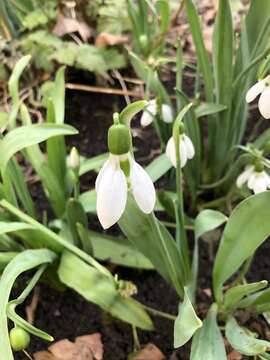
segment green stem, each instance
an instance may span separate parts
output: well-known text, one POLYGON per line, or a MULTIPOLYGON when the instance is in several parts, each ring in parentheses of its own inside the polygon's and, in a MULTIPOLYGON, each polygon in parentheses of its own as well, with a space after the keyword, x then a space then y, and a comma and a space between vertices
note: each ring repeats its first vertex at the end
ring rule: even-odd
POLYGON ((244 76, 248 73, 250 69, 256 65, 262 60, 263 60, 265 56, 269 53, 270 49, 270 47, 268 47, 265 51, 254 59, 244 70, 240 73, 236 79, 233 84, 233 88, 235 89, 244 76))
POLYGON ((176 316, 172 315, 162 311, 157 310, 153 308, 142 304, 142 306, 146 311, 155 316, 156 316, 168 319, 174 321, 176 320, 176 316))

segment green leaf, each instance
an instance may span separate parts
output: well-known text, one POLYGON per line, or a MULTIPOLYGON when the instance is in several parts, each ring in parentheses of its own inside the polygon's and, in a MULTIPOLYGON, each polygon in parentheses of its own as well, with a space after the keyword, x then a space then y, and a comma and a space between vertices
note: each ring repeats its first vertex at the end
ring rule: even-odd
POLYGON ((8 264, 3 273, 0 280, 0 291, 1 295, 0 300, 0 326, 1 330, 0 345, 1 350, 5 355, 5 360, 14 360, 10 345, 6 310, 10 294, 14 283, 18 276, 22 273, 38 266, 42 264, 47 264, 52 263, 55 259, 55 254, 49 250, 45 249, 41 249, 39 250, 27 250, 23 252, 18 255, 8 264))
POLYGON ((116 283, 112 275, 110 276, 106 276, 96 269, 88 265, 83 261, 69 252, 65 251, 62 256, 58 272, 61 281, 66 285, 74 289, 87 300, 99 305, 103 309, 109 312, 114 316, 135 326, 147 330, 153 330, 153 325, 151 320, 139 303, 132 299, 122 297, 117 289, 116 283))
POLYGON ((123 266, 131 267, 149 270, 154 268, 149 260, 145 256, 135 249, 135 248, 127 239, 120 237, 116 237, 98 233, 98 232, 89 231, 89 235, 93 246, 95 258, 102 261, 107 261, 123 266))
POLYGON ((215 229, 225 223, 228 219, 225 215, 218 211, 205 209, 207 210, 205 210, 201 211, 195 220, 195 235, 197 239, 199 238, 206 233, 215 229))
POLYGON ((185 287, 185 292, 184 301, 179 306, 179 311, 176 319, 174 325, 174 347, 177 348, 182 346, 191 339, 195 332, 202 326, 202 322, 197 316, 191 302, 189 298, 187 289, 185 287))
POLYGON ((17 252, 0 252, 0 272, 2 272, 10 261, 16 256, 20 253, 17 252))
POLYGON ((158 180, 172 168, 172 165, 166 154, 161 154, 150 163, 145 169, 151 178, 153 182, 156 182, 158 180))
POLYGON ((262 313, 270 310, 270 288, 267 289, 259 292, 248 296, 240 301, 238 305, 238 308, 244 309, 248 308, 258 313, 262 313))
POLYGON ((240 353, 244 355, 251 356, 255 356, 261 354, 263 354, 266 350, 270 348, 270 342, 262 340, 257 339, 247 334, 243 328, 239 326, 237 322, 234 317, 231 317, 227 320, 225 329, 226 337, 229 342, 234 349, 240 353))
POLYGON ((227 108, 227 106, 220 104, 208 103, 204 103, 195 108, 195 114, 197 118, 203 117, 215 114, 226 110, 227 108))
POLYGON ((268 282, 264 280, 264 281, 257 282, 249 284, 239 285, 231 288, 226 291, 224 298, 224 307, 227 309, 231 309, 237 307, 238 303, 246 296, 258 291, 264 288, 268 285, 268 282))
POLYGON ((144 214, 138 207, 133 199, 129 196, 127 203, 126 210, 118 223, 122 231, 138 250, 148 258, 154 266, 157 271, 168 281, 173 285, 180 296, 183 296, 183 286, 184 282, 183 275, 183 263, 179 251, 173 238, 163 224, 158 221, 154 214, 144 214))
POLYGON ((103 153, 105 154, 98 155, 89 159, 81 159, 81 163, 79 173, 80 177, 81 176, 90 171, 95 171, 97 172, 103 165, 108 158, 109 153, 103 153))
POLYGON ((85 44, 78 46, 78 51, 76 61, 76 67, 84 69, 89 71, 94 72, 104 77, 108 77, 107 76, 106 72, 107 68, 105 61, 102 55, 98 49, 94 46, 86 44, 85 44))
POLYGON ((193 39, 195 45, 198 58, 198 64, 203 76, 205 86, 206 98, 208 102, 212 102, 213 98, 213 86, 212 73, 212 69, 209 57, 204 44, 202 31, 200 19, 195 6, 192 0, 185 0, 185 4, 186 8, 191 31, 193 39))
POLYGON ((73 135, 77 133, 77 130, 72 127, 68 125, 44 124, 35 124, 37 125, 22 126, 13 130, 8 133, 0 143, 0 151, 2 155, 0 162, 0 168, 4 171, 7 164, 11 157, 17 152, 23 149, 33 145, 37 144, 46 140, 54 136, 65 135, 73 135))
POLYGON ((192 343, 190 360, 194 360, 227 360, 224 342, 219 328, 217 322, 217 305, 213 304, 209 310, 207 317, 203 322, 203 326, 197 331, 194 337, 192 343))
POLYGON ((85 212, 81 203, 76 199, 72 198, 68 200, 66 209, 66 213, 69 226, 72 236, 74 246, 75 245, 79 247, 81 247, 80 236, 77 229, 77 224, 80 224, 84 226, 82 227, 88 228, 88 223, 87 216, 85 212))
POLYGON ((164 33, 168 30, 170 23, 170 8, 168 0, 158 0, 155 5, 156 8, 160 15, 160 30, 163 34, 164 33))
POLYGON ((270 233, 270 224, 269 220, 270 212, 269 204, 270 200, 270 192, 264 192, 250 197, 239 204, 232 213, 225 227, 224 231, 216 257, 214 266, 213 277, 215 297, 219 300, 221 300, 221 292, 223 283, 230 278, 230 277, 243 263, 247 259, 254 254, 255 250, 266 240, 270 233))

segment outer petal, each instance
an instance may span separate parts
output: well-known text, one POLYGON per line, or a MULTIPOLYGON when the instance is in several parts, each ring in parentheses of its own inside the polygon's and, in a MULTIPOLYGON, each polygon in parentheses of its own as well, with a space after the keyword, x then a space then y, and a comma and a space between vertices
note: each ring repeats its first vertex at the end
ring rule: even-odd
POLYGON ((156 115, 157 111, 156 101, 155 100, 151 100, 148 105, 143 112, 140 122, 141 122, 141 126, 145 127, 149 125, 153 122, 153 117, 156 115))
POLYGON ((133 160, 130 177, 131 185, 131 189, 134 197, 139 207, 143 212, 148 214, 152 212, 154 208, 156 200, 156 196, 155 189, 153 183, 151 179, 145 170, 137 163, 133 160))
POLYGON ((254 170, 254 166, 253 165, 250 165, 246 166, 244 171, 239 175, 236 181, 236 184, 238 188, 240 188, 248 181, 254 170))
POLYGON ((124 174, 119 165, 113 161, 109 161, 109 163, 103 171, 97 187, 97 214, 100 222, 104 229, 109 228, 119 220, 123 213, 126 205, 127 197, 127 182, 124 174))
POLYGON ((170 160, 174 167, 176 167, 176 158, 175 145, 173 137, 171 137, 168 142, 166 148, 166 154, 167 156, 170 160))
POLYGON ((187 151, 186 144, 184 140, 180 138, 180 144, 179 148, 180 154, 181 164, 181 168, 183 168, 186 164, 188 159, 187 155, 187 151))
POLYGON ((95 182, 95 189, 97 193, 98 191, 99 185, 102 178, 102 175, 108 166, 111 166, 109 160, 109 158, 104 164, 100 170, 95 182))
POLYGON ((173 121, 173 114, 170 106, 166 104, 163 104, 161 110, 162 110, 162 114, 163 120, 165 123, 172 123, 173 121))
POLYGON ((246 95, 246 102, 249 103, 253 101, 258 95, 262 93, 265 87, 265 79, 264 79, 260 81, 259 81, 249 89, 246 95))
POLYGON ((263 91, 260 97, 259 102, 258 104, 261 115, 266 119, 270 119, 270 86, 266 86, 263 91))
POLYGON ((187 157, 188 159, 192 159, 193 158, 195 154, 195 150, 193 144, 191 140, 187 135, 183 135, 183 138, 182 138, 185 144, 187 157))
POLYGON ((258 193, 263 192, 267 190, 267 183, 264 172, 254 172, 250 178, 248 182, 248 187, 252 190, 253 190, 255 194, 258 193))

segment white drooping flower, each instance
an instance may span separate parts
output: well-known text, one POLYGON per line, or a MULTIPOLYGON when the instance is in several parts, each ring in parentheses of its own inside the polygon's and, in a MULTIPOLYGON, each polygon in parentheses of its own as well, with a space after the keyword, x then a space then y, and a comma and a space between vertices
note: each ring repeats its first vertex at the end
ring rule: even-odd
POLYGON ((129 153, 121 155, 116 155, 110 154, 108 159, 100 171, 96 181, 97 203, 97 214, 100 222, 105 230, 115 224, 121 217, 125 209, 127 200, 128 189, 129 187, 137 204, 142 211, 147 214, 152 212, 155 206, 156 198, 155 188, 151 179, 147 173, 132 157, 129 153), (125 162, 130 169, 128 178, 121 167, 125 162))
POLYGON ((256 99, 256 97, 260 95, 260 96, 258 104, 259 110, 262 116, 266 119, 270 119, 270 75, 267 76, 267 77, 262 80, 259 81, 254 85, 250 88, 246 95, 246 99, 247 103, 249 103, 256 99))
POLYGON ((248 187, 248 188, 254 192, 255 194, 266 191, 270 186, 270 177, 264 170, 260 171, 256 171, 255 166, 253 165, 247 165, 245 169, 238 177, 236 181, 237 188, 241 188, 246 182, 248 187))
MULTIPOLYGON (((195 152, 193 144, 190 138, 185 134, 181 134, 179 140, 179 149, 181 168, 182 168, 186 165, 187 161, 188 160, 193 158, 195 154, 195 152)), ((176 159, 175 142, 173 137, 171 137, 168 142, 166 148, 166 154, 172 163, 175 168, 176 166, 176 159)))
MULTIPOLYGON (((154 98, 154 100, 150 100, 148 104, 144 110, 142 115, 141 118, 141 126, 145 127, 151 124, 152 123, 154 118, 157 114, 158 110, 157 102, 154 98)), ((161 106, 162 118, 165 123, 172 123, 173 121, 173 114, 171 108, 168 104, 162 104, 161 106)))

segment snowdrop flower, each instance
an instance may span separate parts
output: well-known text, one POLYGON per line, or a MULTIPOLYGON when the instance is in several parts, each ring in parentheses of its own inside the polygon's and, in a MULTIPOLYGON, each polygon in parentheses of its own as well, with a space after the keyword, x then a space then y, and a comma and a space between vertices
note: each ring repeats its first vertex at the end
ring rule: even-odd
POLYGON ((257 172, 254 165, 247 165, 245 169, 238 177, 236 181, 237 188, 241 188, 246 182, 248 187, 248 188, 254 192, 255 194, 266 191, 270 186, 270 177, 264 170, 258 171, 257 172))
POLYGON ((156 196, 155 189, 152 180, 146 172, 134 159, 130 153, 131 142, 130 135, 130 131, 127 126, 119 124, 111 126, 108 133, 108 144, 110 153, 109 158, 103 166, 96 180, 97 204, 97 214, 100 222, 104 229, 109 228, 120 219, 125 209, 127 200, 129 188, 137 204, 142 211, 147 214, 152 212, 155 206, 156 196))
MULTIPOLYGON (((141 119, 141 126, 145 127, 149 125, 153 122, 153 119, 157 114, 158 109, 156 100, 150 100, 148 104, 143 112, 141 119)), ((168 104, 162 104, 161 107, 162 117, 164 122, 167 123, 172 123, 173 121, 173 114, 171 108, 168 104)))
MULTIPOLYGON (((179 150, 180 156, 181 168, 182 168, 186 165, 187 161, 188 160, 193 158, 195 154, 195 152, 193 144, 190 138, 185 134, 181 134, 179 140, 179 150)), ((173 137, 171 137, 168 142, 166 148, 166 154, 167 156, 170 160, 174 167, 176 167, 176 159, 175 142, 173 137)))
POLYGON ((266 119, 270 119, 270 75, 267 76, 267 77, 262 80, 259 81, 254 85, 250 88, 246 95, 246 99, 247 103, 249 103, 253 101, 256 97, 260 95, 258 105, 261 115, 266 119))

